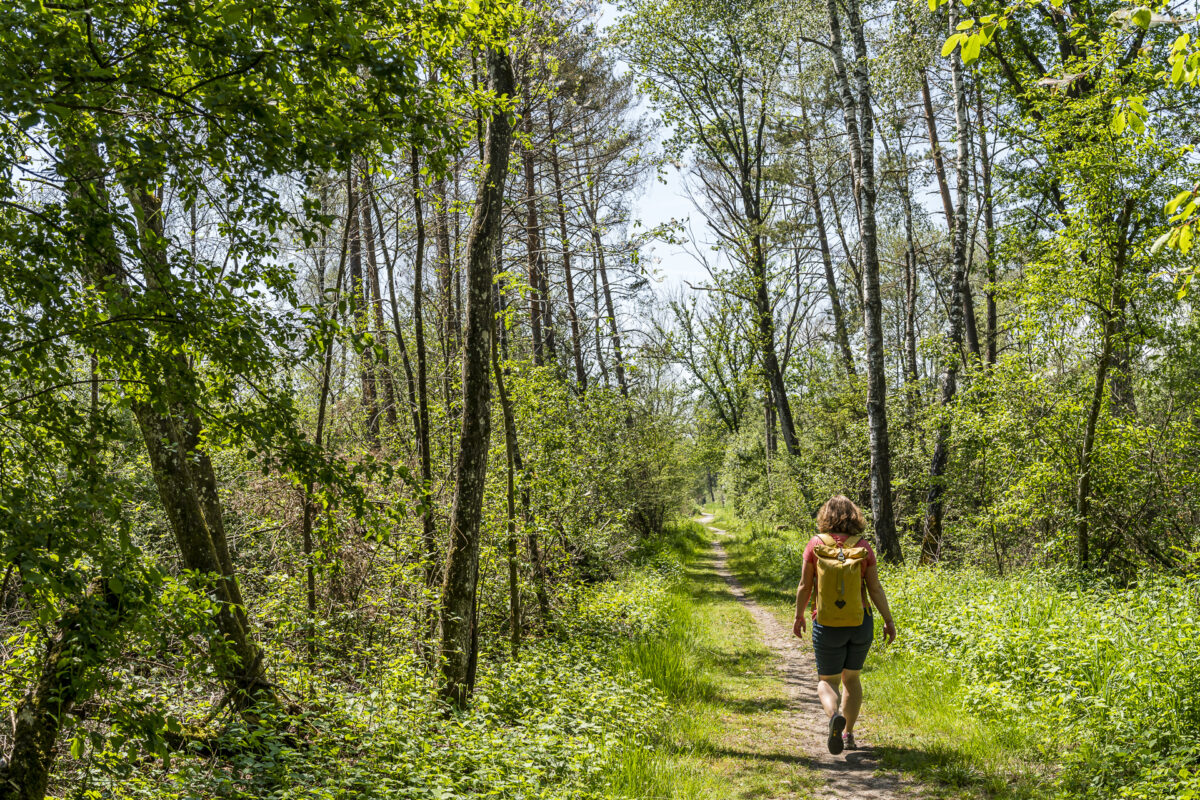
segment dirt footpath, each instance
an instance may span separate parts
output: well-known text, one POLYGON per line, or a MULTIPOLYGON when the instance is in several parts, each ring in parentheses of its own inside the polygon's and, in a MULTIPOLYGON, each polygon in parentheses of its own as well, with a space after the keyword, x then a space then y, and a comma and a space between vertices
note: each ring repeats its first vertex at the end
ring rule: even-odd
MULTIPOLYGON (((782 623, 766 609, 749 597, 729 570, 727 554, 718 538, 714 543, 714 569, 726 582, 730 591, 757 622, 764 642, 780 659, 779 670, 789 691, 789 706, 800 742, 814 767, 822 773, 825 786, 814 795, 823 800, 890 800, 902 798, 909 800, 925 796, 918 785, 900 779, 896 773, 880 771, 876 753, 858 729, 855 735, 860 748, 835 756, 829 753, 826 742, 829 721, 822 708, 816 690, 817 674, 810 638, 797 639, 788 626, 782 623)), ((709 525, 714 519, 709 514, 696 520, 721 536, 726 532, 709 525)), ((870 715, 869 684, 863 715, 870 715)))

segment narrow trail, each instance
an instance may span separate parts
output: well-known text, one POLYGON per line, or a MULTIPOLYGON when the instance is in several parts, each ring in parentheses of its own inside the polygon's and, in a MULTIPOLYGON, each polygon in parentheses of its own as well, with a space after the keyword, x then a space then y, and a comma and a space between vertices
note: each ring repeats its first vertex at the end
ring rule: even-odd
MULTIPOLYGON (((924 796, 917 785, 901 779, 896 773, 879 769, 877 752, 865 741, 861 731, 856 731, 859 749, 834 756, 828 752, 826 741, 828 721, 816 692, 816 668, 810 640, 796 638, 789 627, 782 623, 765 608, 748 596, 729 569, 727 553, 719 540, 714 540, 711 565, 715 573, 724 579, 729 591, 754 619, 765 643, 779 660, 778 670, 788 691, 788 711, 795 735, 793 741, 802 748, 811 768, 819 774, 824 785, 815 790, 814 797, 826 800, 910 800, 924 796)), ((696 520, 719 536, 727 533, 710 525, 715 517, 706 514, 696 520)), ((863 714, 870 715, 869 685, 863 714)))

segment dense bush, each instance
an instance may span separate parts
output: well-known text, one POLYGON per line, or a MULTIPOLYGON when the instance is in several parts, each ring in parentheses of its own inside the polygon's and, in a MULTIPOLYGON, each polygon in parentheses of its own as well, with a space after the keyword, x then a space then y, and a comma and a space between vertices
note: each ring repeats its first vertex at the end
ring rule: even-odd
POLYGON ((1066 797, 1185 798, 1184 786, 1200 792, 1200 754, 1200 580, 1154 578, 1128 589, 1115 589, 1101 582, 1085 586, 1053 572, 1030 572, 999 579, 976 570, 936 570, 905 568, 885 570, 884 578, 902 634, 897 645, 915 653, 936 657, 961 669, 968 689, 961 701, 971 711, 1035 730, 1049 758, 1064 757, 1057 788, 1066 797))
POLYGON ((328 680, 297 665, 278 674, 283 690, 305 698, 302 741, 252 740, 264 734, 235 726, 225 730, 218 745, 241 755, 215 761, 201 752, 173 757, 147 770, 145 758, 128 758, 119 741, 110 739, 94 751, 83 739, 73 753, 74 787, 80 797, 409 798, 488 797, 519 798, 599 798, 608 796, 603 787, 610 759, 649 740, 662 727, 665 711, 663 696, 621 656, 631 645, 662 632, 668 617, 667 591, 672 578, 652 566, 616 581, 571 592, 569 622, 560 635, 529 642, 516 661, 494 651, 482 657, 476 698, 469 712, 450 715, 438 699, 432 672, 413 652, 397 652, 387 643, 361 647, 352 657, 361 667, 352 681, 328 680))

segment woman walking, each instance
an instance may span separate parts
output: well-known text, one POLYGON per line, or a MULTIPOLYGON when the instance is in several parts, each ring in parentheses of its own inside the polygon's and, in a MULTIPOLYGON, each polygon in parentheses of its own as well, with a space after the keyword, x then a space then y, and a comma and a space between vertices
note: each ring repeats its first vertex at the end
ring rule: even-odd
POLYGON ((817 533, 806 545, 802 575, 797 592, 794 634, 803 637, 809 616, 806 612, 812 598, 813 646, 818 672, 818 695, 829 720, 827 749, 834 754, 856 747, 853 731, 861 706, 863 694, 860 674, 874 637, 872 602, 882 616, 886 641, 894 642, 896 630, 885 593, 878 576, 876 556, 870 544, 862 537, 865 521, 860 509, 845 496, 839 495, 827 501, 817 514, 817 533))

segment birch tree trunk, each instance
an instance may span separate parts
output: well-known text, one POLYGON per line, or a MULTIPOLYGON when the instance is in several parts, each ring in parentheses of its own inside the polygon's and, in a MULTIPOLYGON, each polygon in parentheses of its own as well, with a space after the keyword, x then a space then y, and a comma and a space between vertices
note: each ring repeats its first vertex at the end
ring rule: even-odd
MULTIPOLYGON (((926 126, 940 194, 947 223, 947 227, 953 240, 957 223, 942 152, 940 144, 927 75, 922 68, 921 75, 921 88, 926 126)), ((965 315, 964 325, 968 351, 976 358, 981 357, 975 317, 974 303, 969 282, 961 296, 962 310, 965 315)), ((969 135, 964 129, 960 129, 960 136, 969 135)))
POLYGON ((847 16, 855 53, 854 77, 857 96, 852 92, 844 58, 837 0, 827 0, 834 68, 850 146, 852 168, 855 175, 855 192, 860 210, 859 224, 862 261, 864 321, 867 343, 868 400, 867 405, 871 459, 871 502, 875 532, 883 559, 891 564, 902 561, 902 551, 895 525, 891 488, 891 470, 886 405, 886 368, 884 352, 875 205, 874 142, 872 99, 865 34, 857 0, 846 0, 847 16))
MULTIPOLYGON (((955 210, 953 234, 953 298, 949 305, 949 345, 943 357, 943 370, 940 382, 939 403, 942 408, 942 417, 935 434, 935 444, 930 471, 930 483, 927 495, 925 521, 922 539, 921 563, 928 564, 938 560, 943 542, 944 478, 949 455, 948 444, 951 427, 947 409, 955 397, 960 350, 963 343, 964 310, 968 301, 965 290, 967 282, 966 272, 969 186, 967 177, 969 166, 966 93, 960 54, 956 52, 951 58, 952 83, 957 131, 957 206, 955 210)), ((958 21, 957 6, 951 2, 949 14, 949 27, 953 32, 958 21)))

